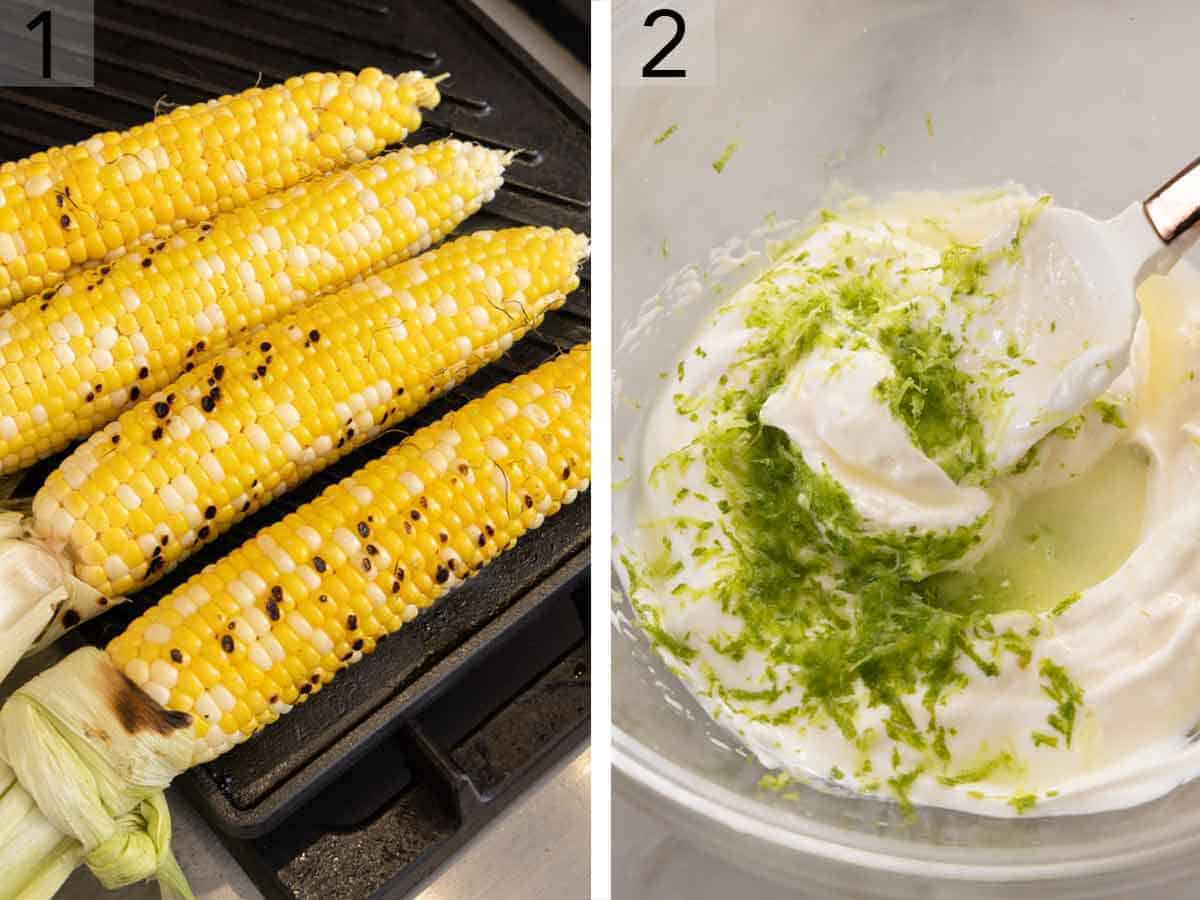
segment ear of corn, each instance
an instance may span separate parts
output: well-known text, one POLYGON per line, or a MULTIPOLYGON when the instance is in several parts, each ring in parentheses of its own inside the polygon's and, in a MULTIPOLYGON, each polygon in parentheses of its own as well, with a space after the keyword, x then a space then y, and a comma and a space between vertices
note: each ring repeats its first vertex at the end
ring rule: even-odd
POLYGON ((169 812, 161 793, 177 774, 247 738, 304 699, 463 579, 472 575, 586 488, 590 471, 590 385, 588 348, 580 347, 428 426, 162 599, 104 651, 84 647, 18 689, 0 711, 0 834, 20 839, 0 841, 0 897, 48 897, 82 858, 109 887, 154 877, 186 897, 188 889, 169 848, 169 812))
POLYGON ((78 144, 51 149, 0 167, 0 307, 53 288, 76 266, 113 257, 151 233, 175 232, 307 178, 373 156, 421 126, 421 109, 436 107, 439 97, 435 82, 416 72, 391 77, 374 68, 357 73, 311 73, 268 88, 253 88, 236 95, 173 110, 151 122, 120 133, 102 133, 78 144))
POLYGON ((52 473, 35 498, 28 536, 61 559, 96 593, 65 600, 41 643, 55 640, 66 628, 101 612, 111 599, 150 584, 186 556, 270 500, 343 456, 499 357, 579 285, 576 271, 587 251, 587 239, 568 230, 528 227, 467 235, 309 305, 219 353, 92 436, 52 473))
POLYGON ((319 294, 423 251, 490 199, 501 183, 505 154, 451 140, 391 153, 237 209, 154 246, 130 253, 100 270, 66 280, 49 300, 30 299, 0 315, 0 472, 10 472, 47 456, 112 421, 126 406, 162 387, 228 340, 276 318, 319 294))
POLYGON ((121 672, 167 710, 190 715, 195 738, 193 765, 213 758, 289 711, 447 591, 476 572, 588 487, 590 472, 590 352, 584 345, 493 391, 419 432, 186 582, 145 613, 106 649, 121 672))

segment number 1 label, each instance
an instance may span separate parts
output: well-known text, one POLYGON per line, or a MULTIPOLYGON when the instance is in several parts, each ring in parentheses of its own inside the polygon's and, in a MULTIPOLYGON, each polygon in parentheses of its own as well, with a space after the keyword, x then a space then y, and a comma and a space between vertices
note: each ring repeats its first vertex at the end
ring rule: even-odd
POLYGON ((7 4, 0 0, 0 5, 9 17, 0 28, 0 88, 25 88, 90 87, 94 85, 95 31, 94 5, 101 0, 15 0, 7 4))
POLYGON ((26 28, 31 31, 35 30, 39 27, 43 27, 42 40, 42 79, 51 79, 52 18, 52 10, 44 9, 27 24, 26 28))

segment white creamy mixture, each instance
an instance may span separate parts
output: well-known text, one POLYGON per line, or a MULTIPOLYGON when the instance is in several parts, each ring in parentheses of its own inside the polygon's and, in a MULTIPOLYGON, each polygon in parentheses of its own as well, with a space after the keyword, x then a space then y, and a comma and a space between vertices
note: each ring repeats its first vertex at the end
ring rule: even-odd
POLYGON ((1000 815, 1084 812, 1132 805, 1160 795, 1200 771, 1200 747, 1188 739, 1200 718, 1200 279, 1185 267, 1143 284, 1131 365, 1123 372, 1097 373, 1090 354, 1122 331, 1119 317, 1088 307, 1085 286, 1067 266, 1033 287, 1019 284, 1023 238, 1040 204, 1021 192, 916 196, 830 218, 778 253, 773 267, 735 295, 690 343, 645 422, 638 535, 622 556, 641 626, 708 712, 771 766, 797 778, 922 804, 1000 815))

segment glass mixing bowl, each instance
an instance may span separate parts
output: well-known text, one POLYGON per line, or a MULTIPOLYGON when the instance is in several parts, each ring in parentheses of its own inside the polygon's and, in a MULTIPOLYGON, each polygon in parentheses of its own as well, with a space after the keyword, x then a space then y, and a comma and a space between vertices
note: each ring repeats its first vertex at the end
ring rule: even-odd
MULTIPOLYGON (((707 267, 710 249, 762 226, 767 216, 800 217, 847 190, 877 197, 896 189, 957 188, 1017 182, 1102 218, 1143 197, 1200 151, 1200 115, 1195 114, 1195 35, 1200 32, 1200 7, 1193 3, 1009 2, 718 0, 716 7, 717 78, 714 85, 651 81, 616 87, 614 105, 614 483, 637 469, 641 415, 662 384, 658 377, 722 292, 746 281, 756 265, 707 267), (733 141, 739 145, 719 175, 711 165, 733 141), (664 280, 687 264, 698 266, 663 288, 664 280), (679 130, 657 145, 654 138, 674 123, 679 130)), ((1200 783, 1140 807, 1098 815, 1002 820, 925 809, 907 821, 893 804, 799 788, 799 798, 787 800, 755 787, 764 770, 704 715, 633 625, 627 600, 618 589, 614 604, 613 652, 615 784, 618 790, 675 822, 715 851, 799 885, 857 897, 1178 896, 1200 873, 1200 783)), ((623 56, 649 9, 666 4, 626 0, 614 9, 615 74, 640 70, 643 60, 623 56)), ((629 533, 637 486, 614 491, 613 522, 617 535, 629 533)), ((744 245, 762 246, 761 234, 744 245)))

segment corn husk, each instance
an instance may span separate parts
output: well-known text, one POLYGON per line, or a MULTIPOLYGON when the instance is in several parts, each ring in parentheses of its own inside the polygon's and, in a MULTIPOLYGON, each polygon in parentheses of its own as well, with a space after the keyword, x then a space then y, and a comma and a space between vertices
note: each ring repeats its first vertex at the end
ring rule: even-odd
POLYGON ((170 815, 161 791, 189 765, 194 739, 190 717, 167 712, 143 694, 117 670, 107 655, 96 648, 83 648, 17 690, 0 711, 0 833, 7 831, 15 840, 0 842, 0 900, 50 898, 80 860, 86 863, 105 886, 112 888, 158 877, 164 898, 191 898, 191 893, 170 849, 170 815))
POLYGON ((0 512, 0 681, 4 680, 24 655, 46 646, 64 632, 60 614, 65 608, 88 609, 97 607, 98 592, 71 574, 71 566, 46 547, 29 539, 26 526, 27 518, 18 511, 0 512))
POLYGON ((0 898, 21 898, 27 900, 52 897, 70 874, 83 861, 84 851, 77 841, 64 835, 41 815, 29 794, 20 785, 10 767, 0 763, 0 898))

